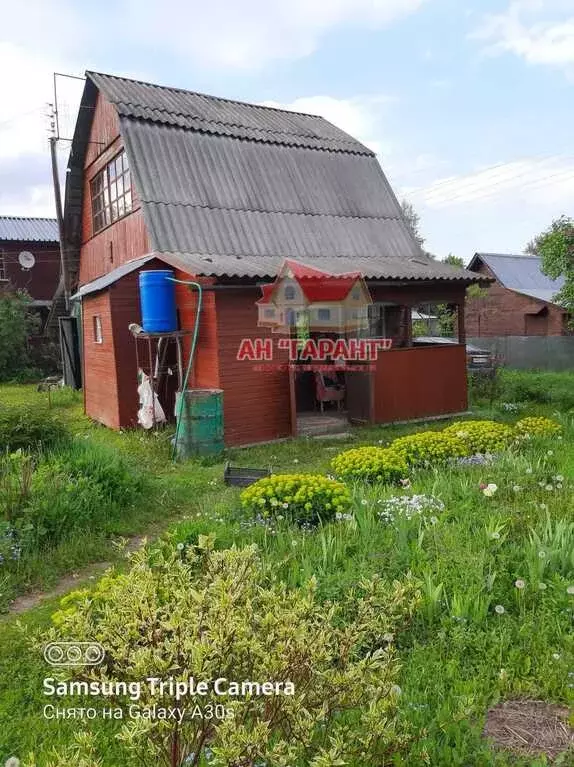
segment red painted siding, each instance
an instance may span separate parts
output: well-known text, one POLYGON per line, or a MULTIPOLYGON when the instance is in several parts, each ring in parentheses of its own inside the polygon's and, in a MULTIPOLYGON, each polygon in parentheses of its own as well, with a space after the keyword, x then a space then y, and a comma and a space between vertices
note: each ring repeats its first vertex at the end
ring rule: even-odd
POLYGON ((40 300, 52 300, 58 284, 60 267, 60 255, 58 243, 50 244, 27 242, 0 242, 0 258, 2 255, 6 269, 7 283, 0 281, 0 289, 5 285, 15 289, 26 290, 33 299, 40 300), (23 250, 31 252, 35 256, 36 262, 33 268, 29 270, 23 270, 18 261, 18 254, 23 250))
POLYGON ((84 355, 83 359, 84 403, 86 414, 95 420, 117 430, 121 425, 119 415, 115 344, 109 291, 103 292, 84 298, 82 304, 83 336, 83 345, 84 355), (94 339, 94 319, 97 315, 101 320, 103 343, 96 343, 94 339))
MULTIPOLYGON (((569 333, 566 324, 566 315, 559 307, 529 297, 503 287, 499 282, 494 282, 487 288, 484 297, 467 298, 465 317, 467 337, 484 337, 538 335, 563 335, 569 333)), ((476 271, 490 277, 494 277, 493 273, 484 263, 476 271)))
POLYGON ((103 167, 123 149, 123 143, 119 131, 119 124, 115 108, 99 94, 90 135, 91 144, 86 157, 84 176, 82 222, 82 244, 80 260, 80 284, 84 284, 110 271, 125 262, 149 253, 151 248, 142 211, 132 185, 133 212, 112 224, 94 235, 93 230, 90 191, 90 184, 92 180, 103 167))
POLYGON ((467 407, 466 349, 462 344, 457 346, 402 349, 380 353, 372 380, 374 388, 374 422, 381 423, 466 411, 467 407))
MULTIPOLYGON (((237 354, 242 338, 272 337, 269 329, 258 327, 256 301, 260 296, 260 289, 254 286, 243 289, 233 289, 216 292, 217 322, 219 345, 219 359, 220 385, 224 393, 225 445, 240 445, 286 437, 292 434, 289 374, 288 369, 278 370, 268 362, 268 372, 259 372, 254 362, 237 360, 237 354)), ((274 363, 286 362, 286 357, 280 357, 275 349, 274 363)))
MULTIPOLYGON (((202 298, 202 308, 200 320, 198 340, 189 384, 187 388, 220 388, 218 345, 218 336, 216 312, 216 300, 214 291, 204 290, 202 298)), ((198 300, 198 292, 187 285, 176 284, 176 298, 181 329, 190 331, 194 329, 198 300)), ((183 342, 185 369, 189 356, 192 340, 192 335, 185 337, 183 342)), ((198 279, 178 270, 175 277, 182 280, 198 279)), ((202 278, 201 281, 207 288, 211 281, 202 278)))

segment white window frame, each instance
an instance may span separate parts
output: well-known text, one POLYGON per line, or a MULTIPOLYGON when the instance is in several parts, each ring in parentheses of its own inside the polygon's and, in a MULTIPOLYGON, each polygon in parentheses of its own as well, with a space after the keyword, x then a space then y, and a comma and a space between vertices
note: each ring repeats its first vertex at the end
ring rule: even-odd
POLYGON ((94 343, 103 344, 103 335, 101 317, 100 315, 93 315, 93 337, 94 343))

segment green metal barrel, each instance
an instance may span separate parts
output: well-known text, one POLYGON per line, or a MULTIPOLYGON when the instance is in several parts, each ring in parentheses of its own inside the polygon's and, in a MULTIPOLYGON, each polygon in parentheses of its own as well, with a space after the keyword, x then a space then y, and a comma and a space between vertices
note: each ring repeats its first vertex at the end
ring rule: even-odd
POLYGON ((176 453, 179 458, 214 455, 222 452, 224 448, 223 409, 223 391, 219 389, 190 389, 177 394, 176 399, 175 411, 177 426, 177 440, 176 453))

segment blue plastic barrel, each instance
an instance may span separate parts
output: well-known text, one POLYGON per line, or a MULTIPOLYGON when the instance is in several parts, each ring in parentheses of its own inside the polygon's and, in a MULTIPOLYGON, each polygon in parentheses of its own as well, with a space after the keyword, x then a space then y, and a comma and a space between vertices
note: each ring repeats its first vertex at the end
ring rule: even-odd
POLYGON ((141 307, 142 325, 145 332, 152 333, 172 332, 177 330, 177 318, 175 294, 175 284, 171 278, 175 277, 171 270, 144 270, 139 273, 140 303, 141 307))

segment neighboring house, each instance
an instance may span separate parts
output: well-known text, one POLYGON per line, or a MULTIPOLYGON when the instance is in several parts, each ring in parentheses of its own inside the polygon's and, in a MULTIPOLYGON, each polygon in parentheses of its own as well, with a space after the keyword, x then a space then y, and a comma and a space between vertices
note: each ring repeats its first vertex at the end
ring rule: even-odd
MULTIPOLYGON (((298 414, 303 406, 297 396, 297 365, 268 365, 265 372, 238 356, 243 338, 274 337, 271 328, 258 327, 258 305, 263 285, 276 278, 286 258, 332 275, 359 273, 366 282, 371 302, 369 334, 393 339, 393 350, 382 353, 373 368, 344 372, 350 421, 383 422, 463 411, 467 408, 464 333, 465 288, 478 278, 468 272, 431 260, 421 251, 404 219, 399 204, 372 151, 321 117, 248 104, 96 73, 88 72, 69 162, 65 211, 65 246, 72 272, 77 269, 83 320, 84 399, 87 415, 114 428, 134 426, 138 407, 136 342, 127 325, 141 323, 138 278, 141 269, 172 267, 177 278, 200 280, 205 291, 190 387, 223 389, 225 443, 234 446, 296 435, 298 414), (413 348, 411 307, 441 302, 458 306, 460 345, 413 348)), ((185 365, 198 302, 195 295, 184 285, 176 285, 176 296, 185 365)))
POLYGON ((258 326, 271 328, 274 332, 287 333, 302 325, 312 332, 337 332, 342 334, 355 333, 369 327, 368 308, 373 302, 362 275, 357 272, 339 275, 335 275, 303 265, 296 261, 287 259, 281 268, 275 282, 262 286, 263 296, 257 303, 258 309, 258 326))
POLYGON ((466 308, 466 329, 469 337, 528 336, 553 336, 568 335, 568 314, 554 299, 563 284, 563 279, 552 280, 541 272, 541 260, 538 256, 525 255, 476 253, 469 265, 468 270, 493 280, 482 296, 468 298, 466 308))
POLYGON ((47 317, 58 284, 60 272, 60 260, 58 226, 55 219, 8 216, 0 216, 0 289, 23 290, 29 294, 32 300, 32 307, 40 313, 44 322, 47 317))

